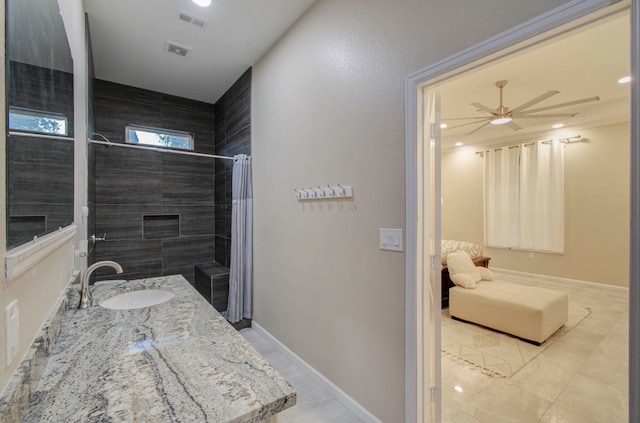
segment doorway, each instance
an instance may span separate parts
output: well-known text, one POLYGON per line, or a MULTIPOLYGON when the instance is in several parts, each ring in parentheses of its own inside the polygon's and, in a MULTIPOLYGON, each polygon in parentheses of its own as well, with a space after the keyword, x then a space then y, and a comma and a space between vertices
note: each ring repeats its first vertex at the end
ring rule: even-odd
MULTIPOLYGON (((423 257, 439 258, 439 233, 435 240, 429 223, 435 216, 439 216, 442 204, 435 189, 428 189, 437 180, 428 178, 431 167, 439 167, 439 161, 434 165, 428 153, 432 152, 433 134, 434 128, 426 123, 429 116, 436 114, 430 108, 433 103, 424 100, 422 92, 425 88, 431 92, 471 70, 475 71, 490 63, 495 63, 522 49, 540 45, 568 31, 567 23, 574 29, 618 12, 628 6, 624 4, 602 8, 608 5, 603 2, 592 2, 587 5, 583 4, 561 14, 553 10, 548 16, 530 22, 516 34, 510 31, 437 64, 409 79, 407 86, 407 289, 407 421, 441 421, 439 376, 437 368, 440 355, 439 339, 434 339, 434 333, 438 333, 440 322, 431 330, 433 319, 424 320, 426 316, 436 316, 439 312, 439 303, 433 299, 439 297, 439 276, 430 270, 423 257)), ((631 280, 635 277, 632 262, 631 280)), ((630 386, 635 386, 632 378, 630 386)))

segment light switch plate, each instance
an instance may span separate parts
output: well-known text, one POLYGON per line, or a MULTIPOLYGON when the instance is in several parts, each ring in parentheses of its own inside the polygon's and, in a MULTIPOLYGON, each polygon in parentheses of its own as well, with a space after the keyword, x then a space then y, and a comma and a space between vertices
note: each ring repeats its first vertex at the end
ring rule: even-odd
POLYGON ((403 251, 403 229, 399 229, 379 228, 379 248, 384 250, 399 251, 403 251))
POLYGON ((5 323, 6 345, 6 366, 10 366, 18 352, 19 346, 19 316, 18 301, 14 299, 5 309, 5 323))

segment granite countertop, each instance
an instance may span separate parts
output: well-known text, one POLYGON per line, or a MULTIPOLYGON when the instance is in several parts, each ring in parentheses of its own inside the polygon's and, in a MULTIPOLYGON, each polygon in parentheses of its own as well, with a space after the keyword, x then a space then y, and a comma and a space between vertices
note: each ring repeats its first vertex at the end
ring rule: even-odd
POLYGON ((111 310, 97 306, 77 311, 77 289, 70 290, 75 297, 70 299, 60 334, 48 360, 43 377, 33 395, 24 422, 31 422, 256 422, 270 417, 294 405, 296 401, 296 392, 249 343, 180 275, 176 275, 96 286, 91 288, 96 303, 122 292, 144 289, 161 289, 173 292, 176 296, 164 303, 150 307, 130 310, 111 310))

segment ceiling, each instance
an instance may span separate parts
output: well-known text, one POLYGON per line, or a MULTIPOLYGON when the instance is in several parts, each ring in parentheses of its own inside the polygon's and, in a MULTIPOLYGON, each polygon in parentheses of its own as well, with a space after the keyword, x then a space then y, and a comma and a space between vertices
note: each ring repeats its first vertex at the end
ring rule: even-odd
POLYGON ((203 8, 196 5, 190 0, 84 0, 88 17, 96 78, 118 83, 211 103, 215 103, 229 87, 273 45, 316 0, 214 0, 210 6, 203 8), (189 50, 186 58, 166 51, 167 41, 189 50), (179 19, 181 13, 204 23, 204 27, 179 19))
POLYGON ((488 115, 469 104, 476 102, 496 109, 499 104, 499 90, 494 84, 500 80, 509 80, 503 91, 503 105, 512 109, 550 90, 557 90, 561 92, 529 108, 534 109, 599 95, 599 101, 547 111, 539 113, 560 113, 579 112, 577 116, 570 118, 513 119, 523 129, 515 131, 503 125, 488 125, 471 135, 465 135, 482 124, 480 123, 451 129, 447 128, 442 131, 442 149, 452 148, 457 141, 465 145, 496 144, 533 137, 537 134, 549 133, 552 123, 565 123, 564 134, 569 130, 620 122, 629 121, 629 84, 619 84, 617 79, 630 74, 629 13, 607 18, 544 43, 448 80, 438 87, 442 95, 442 120, 450 127, 474 121, 470 120, 447 121, 450 117, 483 117, 488 115))

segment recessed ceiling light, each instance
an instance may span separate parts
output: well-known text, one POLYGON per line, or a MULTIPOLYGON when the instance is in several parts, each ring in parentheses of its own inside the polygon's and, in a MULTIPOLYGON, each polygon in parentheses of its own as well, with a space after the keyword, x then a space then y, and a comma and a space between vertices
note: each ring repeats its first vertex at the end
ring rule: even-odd
POLYGON ((211 0, 192 0, 195 4, 201 7, 206 7, 210 5, 211 4, 211 0))
POLYGON ((557 124, 553 124, 552 127, 554 129, 559 129, 565 126, 564 125, 563 123, 555 123, 557 124))
POLYGON ((445 123, 441 123, 440 126, 441 129, 443 129, 447 128, 447 124, 445 123))
POLYGON ((460 147, 464 145, 464 143, 462 142, 456 142, 455 145, 456 147, 460 147))
POLYGON ((621 84, 628 83, 631 81, 631 77, 629 76, 625 76, 627 77, 620 78, 617 82, 621 84))

